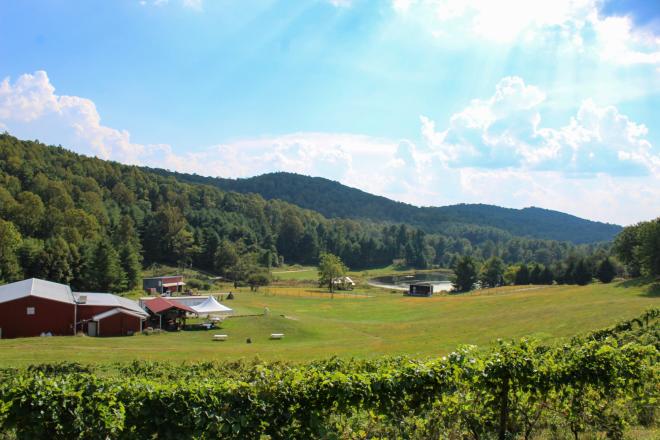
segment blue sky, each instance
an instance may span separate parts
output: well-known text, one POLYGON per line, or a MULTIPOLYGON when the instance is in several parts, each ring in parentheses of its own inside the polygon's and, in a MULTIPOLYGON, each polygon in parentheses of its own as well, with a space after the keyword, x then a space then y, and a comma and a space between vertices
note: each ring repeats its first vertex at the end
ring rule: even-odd
POLYGON ((378 194, 419 205, 440 205, 464 202, 492 203, 511 207, 540 206, 605 221, 627 224, 660 216, 660 5, 642 0, 558 0, 543 2, 516 0, 327 0, 271 1, 196 0, 36 1, 2 1, 0 16, 0 127, 19 137, 60 144, 75 151, 104 158, 214 176, 241 177, 280 170, 327 177, 378 194))

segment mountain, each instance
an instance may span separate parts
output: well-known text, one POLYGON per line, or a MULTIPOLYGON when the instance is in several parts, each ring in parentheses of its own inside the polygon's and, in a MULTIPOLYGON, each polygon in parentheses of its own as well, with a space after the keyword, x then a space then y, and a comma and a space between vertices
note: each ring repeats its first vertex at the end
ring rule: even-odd
POLYGON ((154 170, 174 176, 181 181, 211 185, 227 191, 258 194, 267 200, 278 199, 318 212, 329 218, 340 218, 363 219, 381 222, 404 223, 421 228, 428 233, 444 233, 464 224, 496 228, 507 232, 512 235, 571 242, 578 244, 610 241, 622 230, 622 226, 588 220, 561 212, 534 207, 515 209, 483 204, 462 204, 439 207, 419 207, 378 196, 323 178, 283 172, 271 173, 249 178, 239 179, 214 178, 159 170, 154 170))

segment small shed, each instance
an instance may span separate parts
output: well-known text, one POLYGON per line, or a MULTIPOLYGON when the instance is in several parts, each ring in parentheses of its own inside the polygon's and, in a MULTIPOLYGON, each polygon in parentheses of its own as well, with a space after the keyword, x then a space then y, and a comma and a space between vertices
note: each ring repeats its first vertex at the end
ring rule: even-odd
POLYGON ((145 313, 140 314, 123 308, 114 308, 93 316, 87 323, 87 334, 90 336, 129 336, 142 331, 142 324, 145 319, 145 313))
POLYGON ((429 297, 433 295, 433 285, 429 283, 417 283, 409 285, 408 296, 423 297, 429 297))
POLYGON ((171 276, 167 276, 147 278, 143 278, 143 289, 150 294, 158 294, 162 295, 164 294, 181 293, 186 284, 183 280, 183 275, 173 275, 171 276))
POLYGON ((184 304, 173 299, 167 298, 159 297, 144 302, 144 306, 150 316, 149 323, 151 326, 170 331, 177 331, 185 328, 187 313, 198 314, 194 309, 184 304))

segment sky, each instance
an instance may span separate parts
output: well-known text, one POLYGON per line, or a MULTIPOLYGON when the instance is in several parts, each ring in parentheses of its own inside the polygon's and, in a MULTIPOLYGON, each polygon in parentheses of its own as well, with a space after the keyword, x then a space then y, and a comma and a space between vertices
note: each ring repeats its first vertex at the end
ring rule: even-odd
POLYGON ((626 225, 660 216, 660 1, 652 0, 378 0, 0 0, 0 129, 23 139, 34 139, 105 159, 218 177, 247 177, 278 170, 329 178, 372 193, 424 207, 463 203, 486 203, 515 208, 537 206, 602 221, 626 225))

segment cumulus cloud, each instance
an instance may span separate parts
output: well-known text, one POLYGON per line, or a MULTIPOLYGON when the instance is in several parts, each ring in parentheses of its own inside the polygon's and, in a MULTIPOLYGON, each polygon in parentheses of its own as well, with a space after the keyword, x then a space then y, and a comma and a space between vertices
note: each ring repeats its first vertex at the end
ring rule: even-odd
POLYGON ((134 143, 130 140, 130 134, 124 130, 119 130, 102 125, 100 116, 95 105, 91 100, 74 96, 57 95, 45 71, 38 71, 33 74, 23 74, 13 83, 6 77, 0 84, 0 120, 7 129, 18 135, 30 138, 38 136, 45 140, 78 146, 79 151, 106 159, 114 158, 129 163, 137 163, 140 157, 149 150, 160 147, 155 145, 148 146, 134 143))
POLYGON ((453 115, 444 131, 437 131, 435 122, 426 117, 421 116, 421 130, 425 140, 441 161, 451 167, 498 168, 520 168, 530 170, 552 170, 575 176, 592 176, 598 173, 614 175, 644 175, 660 172, 660 156, 646 138, 648 131, 646 127, 631 120, 612 106, 601 107, 591 100, 584 101, 566 126, 558 128, 541 127, 540 107, 545 99, 545 94, 535 86, 526 84, 520 77, 505 77, 498 84, 494 95, 486 100, 475 99, 463 110, 453 115))

